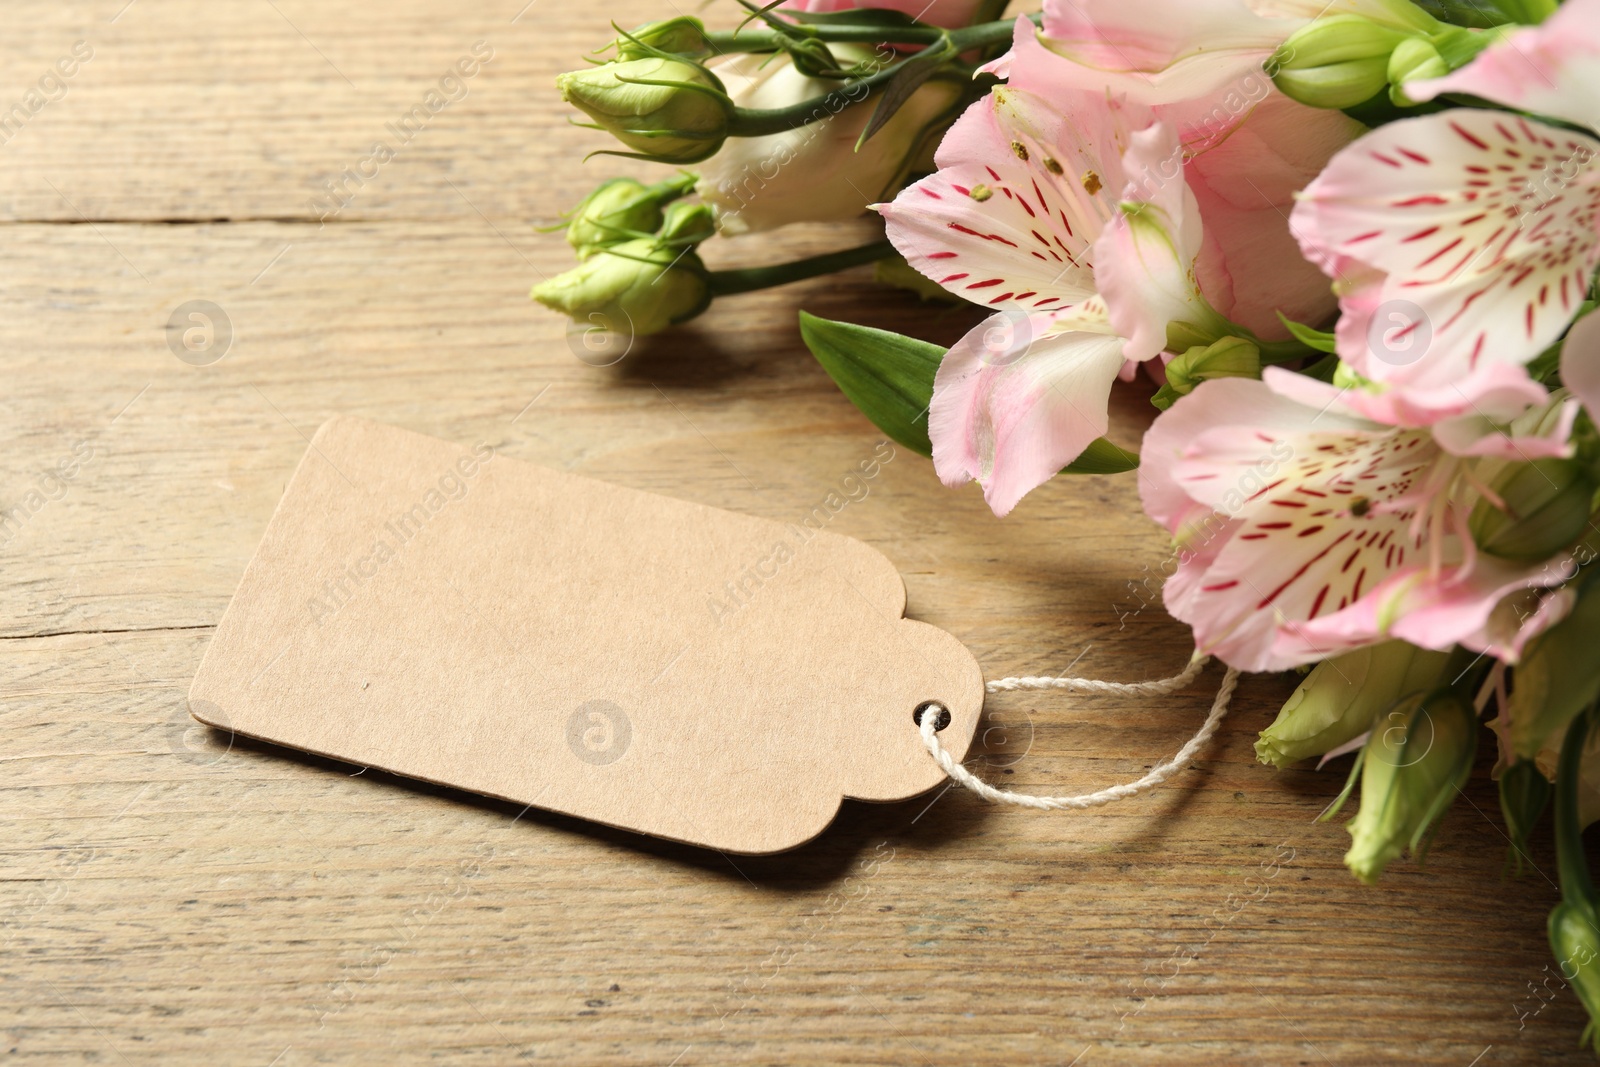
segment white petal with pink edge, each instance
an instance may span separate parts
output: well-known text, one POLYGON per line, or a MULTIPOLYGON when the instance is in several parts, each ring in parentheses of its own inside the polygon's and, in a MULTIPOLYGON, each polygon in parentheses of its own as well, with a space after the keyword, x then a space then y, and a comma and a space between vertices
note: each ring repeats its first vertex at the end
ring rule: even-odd
POLYGON ((1104 71, 1154 73, 1166 70, 1181 60, 1203 55, 1213 64, 1240 53, 1256 57, 1257 64, 1301 24, 1302 20, 1263 17, 1242 0, 1045 0, 1043 33, 1048 47, 1082 65, 1104 71))
POLYGON ((1438 387, 1494 362, 1526 363, 1559 336, 1577 310, 1600 257, 1600 181, 1589 171, 1559 188, 1548 185, 1549 169, 1577 153, 1600 153, 1600 140, 1527 119, 1486 110, 1456 110, 1387 124, 1339 153, 1303 194, 1290 223, 1307 256, 1332 271, 1351 259, 1371 269, 1346 282, 1338 337, 1340 356, 1364 376, 1380 381, 1438 387))
POLYGON ((938 172, 907 188, 892 204, 877 205, 887 222, 888 237, 914 268, 962 298, 997 307, 1013 307, 1025 313, 1074 307, 1094 292, 1091 247, 1107 221, 1116 214, 1115 193, 1123 183, 1119 148, 1128 135, 1106 105, 1061 108, 1027 93, 1002 87, 967 110, 940 147, 938 172))
POLYGON ((1373 425, 1343 428, 1332 424, 1320 431, 1269 432, 1258 427, 1218 427, 1199 435, 1173 470, 1175 481, 1197 499, 1217 499, 1217 485, 1237 484, 1243 472, 1259 469, 1264 455, 1279 460, 1273 478, 1243 500, 1234 515, 1239 525, 1187 598, 1167 597, 1168 609, 1195 628, 1197 646, 1242 669, 1275 671, 1374 641, 1379 635, 1372 624, 1356 624, 1359 616, 1376 617, 1369 600, 1391 576, 1424 565, 1420 539, 1412 530, 1413 490, 1433 457, 1426 431, 1399 431, 1373 425), (1341 616, 1314 632, 1305 625, 1325 617, 1341 616))
POLYGON ((1212 312, 1199 293, 1193 267, 1203 239, 1198 207, 1181 173, 1182 152, 1175 130, 1160 123, 1133 134, 1123 161, 1128 178, 1117 215, 1103 231, 1094 246, 1095 276, 1098 290, 1105 301, 1113 329, 1128 340, 1124 353, 1129 360, 1147 360, 1165 350, 1168 323, 1205 320, 1212 312), (1177 173, 1165 178, 1169 167, 1177 173))
POLYGON ((1577 321, 1564 341, 1560 361, 1560 372, 1563 383, 1577 396, 1592 415, 1600 414, 1600 315, 1592 313, 1577 321))
POLYGON ((946 353, 936 376, 928 423, 935 467, 941 479, 951 486, 975 479, 983 485, 985 498, 996 515, 1006 515, 1025 494, 1053 476, 1107 430, 1109 391, 1124 363, 1121 338, 1110 333, 1101 310, 1092 306, 1082 315, 1016 317, 1001 313, 974 329, 946 353))
MULTIPOLYGON (((1275 394, 1259 381, 1230 377, 1203 384, 1204 400, 1198 403, 1184 398, 1156 419, 1142 442, 1138 479, 1142 503, 1148 515, 1176 534, 1189 524, 1196 506, 1229 514, 1237 512, 1243 501, 1274 479, 1286 456, 1273 454, 1270 446, 1285 436, 1305 429, 1308 421, 1308 410, 1295 400, 1275 394), (1218 425, 1251 426, 1261 431, 1266 439, 1258 439, 1255 462, 1239 468, 1228 477, 1194 480, 1185 488, 1174 479, 1174 470, 1198 435, 1218 425), (1193 483, 1208 480, 1216 483, 1208 487, 1193 483)), ((1365 429, 1367 422, 1335 410, 1317 423, 1337 429, 1365 429)))
POLYGON ((1433 388, 1375 386, 1370 388, 1340 387, 1280 368, 1267 367, 1262 378, 1273 391, 1316 411, 1334 410, 1389 426, 1431 429, 1435 443, 1446 452, 1459 457, 1493 457, 1525 461, 1541 457, 1570 455, 1569 439, 1577 411, 1576 401, 1557 401, 1553 419, 1538 419, 1544 424, 1537 433, 1513 432, 1512 422, 1540 412, 1552 403, 1548 389, 1531 379, 1523 367, 1493 364, 1457 383, 1433 388))

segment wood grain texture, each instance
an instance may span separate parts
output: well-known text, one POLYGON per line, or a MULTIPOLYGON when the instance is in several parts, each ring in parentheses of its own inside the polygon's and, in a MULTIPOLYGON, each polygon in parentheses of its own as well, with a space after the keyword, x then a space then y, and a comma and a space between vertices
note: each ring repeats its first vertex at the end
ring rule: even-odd
MULTIPOLYGON (((527 286, 568 262, 560 237, 533 232, 614 167, 576 161, 601 140, 567 125, 550 80, 622 24, 674 13, 657 2, 312 5, 308 0, 97 0, 93 4, 11 0, 1 52, 0 105, 9 106, 82 39, 95 55, 0 151, 0 359, 0 507, 24 509, 0 533, 0 849, 0 1055, 20 1063, 394 1063, 753 1064, 1584 1063, 1575 1001, 1528 990, 1551 975, 1543 931, 1554 858, 1536 852, 1537 872, 1509 882, 1486 756, 1423 867, 1400 862, 1377 890, 1358 887, 1342 867, 1343 828, 1314 822, 1343 775, 1256 766, 1249 743, 1291 686, 1285 677, 1247 680, 1220 737, 1172 787, 1089 815, 988 809, 960 791, 887 807, 851 804, 824 837, 792 855, 731 860, 242 742, 230 747, 187 721, 182 695, 308 435, 330 415, 352 413, 618 483, 785 521, 810 511, 878 440, 798 343, 797 307, 951 340, 973 319, 865 286, 860 274, 727 301, 688 329, 641 344, 618 366, 598 371, 573 357, 560 322, 526 302, 527 286), (337 217, 320 224, 307 203, 480 39, 496 57, 337 217), (194 298, 221 305, 235 330, 227 357, 202 368, 174 358, 164 328, 175 306, 194 298)), ((1186 632, 1151 604, 1165 540, 1140 514, 1131 478, 1058 479, 997 522, 974 492, 942 489, 925 461, 903 453, 830 527, 879 546, 905 574, 912 616, 949 629, 993 676, 1064 669, 1125 680, 1172 673, 1187 656, 1186 632)), ((992 698, 984 773, 1022 789, 1062 791, 1126 780, 1177 748, 1207 706, 1204 687, 1166 702, 1022 694, 992 698)), ((845 238, 812 230, 719 252, 728 263, 823 250, 845 238)), ((1117 436, 1135 442, 1150 408, 1134 394, 1117 400, 1117 436)))

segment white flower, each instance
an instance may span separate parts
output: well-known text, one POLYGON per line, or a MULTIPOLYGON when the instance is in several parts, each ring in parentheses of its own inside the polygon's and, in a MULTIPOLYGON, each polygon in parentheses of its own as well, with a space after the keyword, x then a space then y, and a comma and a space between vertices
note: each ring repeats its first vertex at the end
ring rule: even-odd
MULTIPOLYGON (((716 59, 708 65, 723 82, 737 107, 774 110, 817 98, 827 117, 779 134, 729 140, 719 153, 700 167, 699 195, 716 209, 720 230, 729 235, 765 231, 802 221, 836 222, 858 217, 872 203, 892 197, 919 157, 931 150, 946 122, 954 117, 962 86, 953 80, 935 77, 918 90, 858 153, 854 148, 874 109, 874 101, 841 91, 840 81, 807 77, 785 56, 746 54, 716 59)), ((841 66, 872 60, 873 50, 861 46, 832 46, 841 66)))

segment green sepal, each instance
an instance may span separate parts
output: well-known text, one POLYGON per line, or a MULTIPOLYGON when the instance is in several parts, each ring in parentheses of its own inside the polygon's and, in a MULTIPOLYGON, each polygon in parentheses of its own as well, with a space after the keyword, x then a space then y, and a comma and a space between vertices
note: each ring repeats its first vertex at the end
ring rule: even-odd
POLYGON ((1318 330, 1312 327, 1290 320, 1279 312, 1278 317, 1294 338, 1307 347, 1317 352, 1331 354, 1336 353, 1336 339, 1334 333, 1318 330))
POLYGON ((1532 641, 1514 672, 1514 683, 1505 717, 1511 722, 1510 747, 1517 758, 1534 759, 1551 736, 1559 733, 1600 695, 1600 657, 1594 654, 1596 638, 1600 633, 1600 569, 1589 569, 1575 581, 1577 600, 1567 616, 1532 641))
POLYGON ((1551 794, 1551 784, 1532 760, 1519 760, 1505 769, 1499 780, 1499 800, 1509 840, 1507 862, 1507 868, 1520 876, 1522 872, 1533 829, 1548 804, 1551 794))

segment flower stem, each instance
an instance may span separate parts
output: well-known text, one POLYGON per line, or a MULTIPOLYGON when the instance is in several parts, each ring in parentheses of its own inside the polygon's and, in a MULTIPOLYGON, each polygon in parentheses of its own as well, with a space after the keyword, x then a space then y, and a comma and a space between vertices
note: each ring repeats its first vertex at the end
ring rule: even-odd
POLYGON ((1595 900, 1595 891, 1583 845, 1578 800, 1584 746, 1590 730, 1591 709, 1575 717, 1568 727, 1561 750, 1555 784, 1554 816, 1559 878, 1563 899, 1570 904, 1592 906, 1595 900))
POLYGON ((709 272, 709 285, 714 296, 724 296, 761 290, 840 271, 884 259, 896 252, 886 239, 856 248, 815 256, 788 263, 761 267, 709 272))
MULTIPOLYGON (((755 137, 781 133, 831 117, 850 105, 860 103, 895 78, 907 62, 942 63, 969 51, 1009 41, 1014 31, 1014 23, 1004 20, 952 31, 929 27, 807 26, 797 28, 827 41, 855 41, 924 44, 928 47, 904 61, 888 65, 867 76, 844 81, 833 91, 781 108, 757 109, 735 107, 728 128, 728 136, 755 137)), ((770 29, 754 28, 727 35, 709 35, 718 50, 755 52, 779 50, 780 33, 770 29)))
MULTIPOLYGON (((956 30, 921 25, 900 27, 877 25, 819 24, 798 23, 792 28, 781 32, 765 26, 753 26, 731 31, 708 32, 705 39, 718 54, 779 51, 784 38, 807 37, 830 43, 847 43, 932 45, 949 36, 959 52, 1009 41, 1014 31, 1014 20, 1004 19, 956 30)), ((1028 16, 1037 24, 1042 20, 1042 14, 1028 16)))

